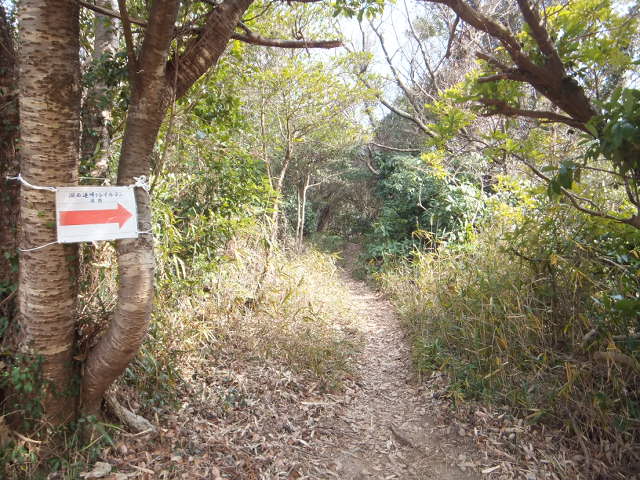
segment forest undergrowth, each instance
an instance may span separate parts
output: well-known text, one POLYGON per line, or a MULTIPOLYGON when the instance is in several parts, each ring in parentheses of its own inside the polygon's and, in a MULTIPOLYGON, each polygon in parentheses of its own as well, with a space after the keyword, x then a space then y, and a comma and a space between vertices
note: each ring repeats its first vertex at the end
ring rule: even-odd
MULTIPOLYGON (((151 421, 159 430, 127 433, 130 429, 109 408, 107 418, 92 422, 97 435, 93 442, 83 444, 76 434, 55 433, 65 440, 48 443, 56 447, 44 449, 41 442, 17 436, 3 452, 5 479, 103 478, 90 476, 107 465, 114 479, 151 475, 156 478, 201 478, 289 478, 308 443, 315 434, 316 419, 322 412, 313 403, 340 392, 345 383, 354 382, 353 357, 361 347, 361 335, 352 325, 354 313, 332 255, 310 249, 300 253, 287 247, 267 251, 262 237, 254 233, 239 234, 230 243, 218 267, 184 276, 181 285, 171 273, 169 283, 159 281, 154 321, 141 351, 111 392, 123 407, 151 421)), ((91 345, 103 313, 107 312, 114 293, 109 290, 113 251, 106 243, 93 253, 93 263, 102 267, 99 275, 86 279, 90 284, 83 309, 82 344, 91 345)))
MULTIPOLYGON (((637 293, 638 257, 636 231, 576 213, 562 205, 543 204, 514 216, 515 209, 501 203, 489 222, 464 244, 454 244, 429 251, 415 251, 411 262, 398 262, 374 275, 384 290, 390 294, 412 339, 414 366, 427 379, 436 370, 447 376, 446 395, 461 412, 468 412, 470 419, 477 405, 488 405, 541 431, 563 431, 562 440, 578 452, 572 460, 587 478, 632 478, 638 471, 639 422, 637 317, 633 306, 637 293)), ((509 443, 517 451, 519 439, 514 433, 509 443)))

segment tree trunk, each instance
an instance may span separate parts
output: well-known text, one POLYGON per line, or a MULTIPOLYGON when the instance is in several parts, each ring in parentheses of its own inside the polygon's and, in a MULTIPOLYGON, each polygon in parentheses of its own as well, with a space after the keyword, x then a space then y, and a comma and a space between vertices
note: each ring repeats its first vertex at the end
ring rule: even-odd
MULTIPOLYGON (((129 79, 132 86, 132 97, 127 117, 118 173, 118 185, 132 184, 135 176, 150 175, 152 166, 151 158, 160 126, 173 99, 181 97, 201 75, 214 65, 223 53, 242 15, 253 0, 225 0, 212 10, 200 35, 188 44, 178 60, 167 61, 179 5, 178 0, 155 0, 152 5, 139 59, 129 57, 130 71, 136 76, 129 79)), ((117 245, 119 276, 118 301, 112 322, 93 350, 88 355, 82 386, 81 400, 83 414, 94 414, 98 412, 106 389, 120 375, 137 352, 144 338, 151 316, 153 296, 154 255, 152 237, 145 234, 138 239, 118 240, 117 245)), ((141 230, 149 230, 151 226, 150 198, 139 188, 135 195, 138 203, 138 222, 141 230)))
POLYGON ((305 183, 302 192, 301 217, 301 222, 299 234, 298 245, 298 249, 301 250, 303 245, 304 233, 305 224, 306 220, 306 210, 307 192, 309 188, 310 177, 308 174, 305 179, 305 183))
POLYGON ((270 252, 276 244, 278 239, 279 220, 280 214, 280 194, 276 191, 276 196, 271 214, 271 218, 270 225, 271 231, 269 245, 270 252))
MULTIPOLYGON (((21 144, 21 173, 31 184, 55 186, 77 184, 78 167, 80 91, 79 86, 79 4, 72 0, 21 0, 19 7, 20 32, 19 81, 21 144)), ((20 254, 19 291, 19 318, 22 329, 21 350, 41 359, 44 384, 43 408, 47 419, 54 424, 64 423, 75 414, 74 402, 69 401, 73 376, 72 351, 74 340, 74 319, 76 246, 56 244, 46 248, 20 254)), ((54 194, 49 191, 22 188, 20 211, 22 229, 20 243, 23 250, 56 241, 54 194)))
MULTIPOLYGON (((82 409, 84 414, 94 414, 98 412, 106 389, 119 376, 136 354, 146 333, 152 311, 154 267, 153 240, 151 235, 143 234, 137 239, 125 239, 116 242, 119 272, 118 302, 110 326, 87 358, 82 387, 82 409)), ((134 177, 149 175, 152 167, 151 157, 159 129, 173 97, 173 93, 166 80, 165 68, 178 8, 178 0, 157 1, 153 4, 142 50, 137 77, 131 80, 133 93, 127 117, 118 173, 118 185, 129 185, 135 182, 134 177)), ((139 230, 144 231, 151 229, 151 210, 149 194, 138 188, 136 194, 139 230)))
POLYGON ((0 317, 8 320, 13 316, 14 308, 14 302, 7 297, 12 296, 17 282, 17 221, 19 209, 19 184, 15 182, 6 182, 5 177, 9 175, 14 176, 19 170, 18 157, 16 151, 16 145, 19 123, 17 95, 17 70, 15 53, 10 26, 7 20, 4 8, 0 4, 0 187, 0 317))
MULTIPOLYGON (((90 170, 92 176, 99 177, 106 175, 108 164, 108 158, 107 151, 110 141, 108 126, 107 93, 107 87, 102 80, 97 79, 95 84, 88 88, 83 106, 82 115, 81 160, 90 170)), ((105 56, 114 53, 117 48, 117 39, 114 18, 96 13, 94 23, 94 49, 92 55, 92 67, 98 66, 105 56)), ((96 5, 111 10, 117 10, 114 0, 97 0, 96 5)))
POLYGON ((291 149, 289 141, 285 151, 283 162, 275 187, 275 197, 271 219, 271 228, 270 251, 276 245, 278 238, 278 232, 280 212, 280 206, 283 186, 286 175, 291 159, 291 149))
POLYGON ((328 224, 331 217, 332 211, 332 204, 328 203, 320 209, 316 230, 318 232, 324 232, 328 224))
POLYGON ((301 215, 302 195, 300 185, 297 185, 296 191, 297 209, 296 228, 295 237, 296 247, 298 247, 298 241, 300 236, 300 232, 302 220, 301 215))
POLYGON ((310 176, 306 174, 304 182, 302 185, 298 185, 297 191, 298 207, 298 213, 296 231, 296 246, 299 251, 302 249, 306 216, 306 199, 310 181, 310 176))

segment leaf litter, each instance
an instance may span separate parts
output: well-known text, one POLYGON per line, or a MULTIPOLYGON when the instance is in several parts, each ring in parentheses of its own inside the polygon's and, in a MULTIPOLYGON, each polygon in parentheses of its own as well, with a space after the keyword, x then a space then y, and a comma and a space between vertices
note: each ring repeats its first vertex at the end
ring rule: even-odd
MULTIPOLYGON (((563 440, 561 433, 531 426, 502 412, 471 403, 453 408, 446 395, 447 379, 437 371, 428 379, 417 380, 411 369, 409 345, 391 304, 366 285, 341 275, 340 281, 354 313, 336 320, 336 327, 362 348, 347 355, 355 366, 353 373, 343 375, 338 383, 326 383, 320 375, 290 365, 286 358, 270 355, 254 355, 230 335, 210 356, 195 355, 182 365, 176 405, 157 409, 150 420, 158 427, 157 432, 121 435, 113 446, 104 449, 101 460, 112 468, 103 478, 111 480, 142 479, 282 480, 327 479, 355 480, 374 479, 438 479, 442 480, 604 478, 585 474, 584 457, 563 440)), ((135 389, 121 385, 117 394, 122 404, 137 408, 135 389)))

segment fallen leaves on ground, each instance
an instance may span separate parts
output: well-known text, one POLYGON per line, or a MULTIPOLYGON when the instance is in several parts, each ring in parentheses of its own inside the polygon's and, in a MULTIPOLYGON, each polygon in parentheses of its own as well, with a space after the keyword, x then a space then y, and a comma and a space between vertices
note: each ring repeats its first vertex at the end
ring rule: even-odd
MULTIPOLYGON (((499 411, 472 404, 463 405, 454 410, 446 397, 447 380, 437 372, 429 379, 398 390, 384 387, 384 399, 371 386, 371 381, 391 385, 398 381, 396 368, 411 369, 406 346, 396 345, 386 337, 376 336, 380 325, 367 319, 378 315, 377 322, 388 322, 397 342, 405 341, 396 318, 388 306, 380 307, 378 296, 361 285, 360 302, 375 302, 369 313, 360 312, 360 324, 354 331, 359 331, 375 344, 373 350, 358 357, 358 374, 343 378, 339 388, 332 389, 310 372, 292 370, 286 362, 264 356, 238 355, 232 344, 224 345, 211 356, 196 355, 182 366, 182 382, 178 387, 177 404, 152 411, 152 420, 159 428, 157 433, 122 435, 114 446, 105 449, 101 459, 112 466, 111 480, 137 479, 289 480, 331 478, 347 479, 337 473, 350 455, 361 457, 354 478, 441 478, 421 475, 419 468, 437 465, 450 465, 454 473, 446 478, 469 478, 541 480, 588 479, 581 456, 565 442, 561 432, 528 425, 499 411), (372 363, 377 349, 399 350, 386 361, 372 363), (412 417, 402 424, 404 413, 412 417), (409 403, 405 397, 409 392, 413 397, 409 403)), ((120 401, 129 408, 136 409, 136 392, 122 386, 118 394, 120 401)), ((599 467, 591 465, 591 472, 599 467)))

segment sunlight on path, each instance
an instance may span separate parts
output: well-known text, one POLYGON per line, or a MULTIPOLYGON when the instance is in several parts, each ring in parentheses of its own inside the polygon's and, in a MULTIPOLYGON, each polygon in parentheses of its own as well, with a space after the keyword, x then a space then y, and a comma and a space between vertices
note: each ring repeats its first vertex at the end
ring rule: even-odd
POLYGON ((480 477, 455 465, 465 458, 445 433, 447 426, 435 423, 428 399, 429 394, 412 381, 409 348, 391 304, 361 282, 345 279, 357 305, 360 327, 365 337, 366 344, 358 366, 362 379, 337 418, 327 420, 326 430, 330 433, 320 442, 320 458, 310 462, 310 478, 351 480, 372 479, 417 479, 470 480, 480 477))

